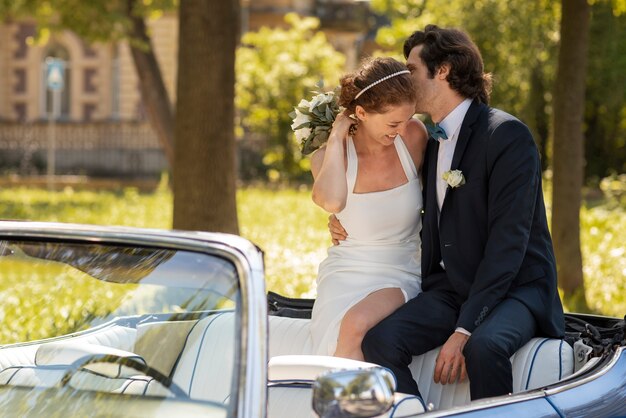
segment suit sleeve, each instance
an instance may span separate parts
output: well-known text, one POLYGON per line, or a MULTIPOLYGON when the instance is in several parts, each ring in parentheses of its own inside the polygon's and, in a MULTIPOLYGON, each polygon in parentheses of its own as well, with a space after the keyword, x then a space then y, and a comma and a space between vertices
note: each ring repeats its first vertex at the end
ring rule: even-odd
POLYGON ((461 306, 457 326, 472 332, 480 325, 498 303, 503 300, 517 275, 526 253, 538 193, 540 189, 541 174, 538 150, 527 127, 517 120, 509 120, 499 125, 493 132, 487 146, 487 162, 489 174, 487 198, 487 221, 488 233, 483 258, 479 264, 467 301, 461 306))

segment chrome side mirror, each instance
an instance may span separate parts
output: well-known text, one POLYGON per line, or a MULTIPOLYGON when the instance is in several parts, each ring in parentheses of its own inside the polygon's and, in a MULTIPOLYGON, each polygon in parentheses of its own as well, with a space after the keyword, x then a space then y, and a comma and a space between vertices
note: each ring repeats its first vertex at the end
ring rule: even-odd
POLYGON ((320 418, 374 417, 385 413, 393 406, 395 385, 395 378, 389 370, 381 367, 371 367, 373 368, 335 371, 328 372, 318 377, 313 385, 313 408, 320 418))

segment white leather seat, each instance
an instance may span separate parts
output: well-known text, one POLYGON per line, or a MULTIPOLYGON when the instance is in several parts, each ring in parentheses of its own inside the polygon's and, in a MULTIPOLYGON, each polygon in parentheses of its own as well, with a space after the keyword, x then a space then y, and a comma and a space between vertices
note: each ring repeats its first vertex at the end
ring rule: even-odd
MULTIPOLYGON (((101 345, 131 352, 135 341, 136 329, 125 327, 116 324, 112 324, 89 332, 81 333, 65 338, 61 338, 54 341, 56 343, 72 343, 81 344, 85 343, 90 344, 101 345)), ((35 344, 20 347, 10 346, 0 347, 0 371, 8 367, 21 365, 26 366, 34 366, 36 363, 35 357, 39 348, 42 344, 35 344)))
MULTIPOLYGON (((533 338, 516 353, 512 358, 514 393, 537 388, 559 381, 573 373, 573 349, 561 340, 542 338, 533 338)), ((418 384, 426 404, 431 404, 436 409, 446 408, 459 405, 465 405, 470 402, 468 382, 446 385, 435 384, 432 379, 438 348, 420 356, 414 357, 410 367, 412 373, 418 384)), ((312 347, 308 328, 309 320, 270 316, 269 323, 269 353, 270 357, 292 354, 312 354, 312 347)))
POLYGON ((145 359, 146 363, 166 376, 170 375, 174 366, 182 351, 190 331, 196 324, 198 320, 187 320, 183 321, 156 321, 137 324, 137 334, 133 351, 145 359))
MULTIPOLYGON (((573 373, 573 349, 566 343, 561 340, 544 338, 533 338, 511 357, 513 372, 513 393, 538 388, 565 378, 573 373)), ((427 404, 432 404, 435 409, 443 409, 455 406, 467 405, 470 401, 469 381, 448 385, 437 384, 433 380, 435 363, 440 347, 414 358, 410 366, 412 374, 418 383, 419 389, 427 404)))
POLYGON ((273 316, 269 316, 269 344, 268 349, 270 358, 282 355, 307 354, 312 354, 313 350, 309 328, 309 321, 311 320, 273 316))
MULTIPOLYGON (((231 312, 227 312, 209 316, 197 322, 190 331, 182 351, 173 369, 172 380, 193 399, 224 403, 228 402, 231 391, 232 374, 235 367, 234 359, 235 351, 235 315, 231 312)), ((152 381, 145 390, 147 394, 161 395, 165 394, 161 386, 152 381)), ((142 389, 139 384, 125 393, 140 393, 142 389)))
MULTIPOLYGON (((65 373, 69 365, 80 358, 91 355, 100 354, 114 354, 142 360, 129 350, 133 347, 136 331, 130 328, 112 324, 93 331, 65 338, 58 339, 52 342, 21 347, 8 347, 0 348, 0 384, 6 384, 36 387, 50 387, 58 384, 65 373)), ((77 373, 72 382, 81 382, 92 387, 99 387, 103 384, 110 390, 114 390, 124 384, 126 378, 118 378, 122 373, 122 369, 119 365, 102 363, 89 366, 96 372, 103 372, 111 376, 111 380, 107 381, 108 377, 103 377, 89 371, 77 373)))
MULTIPOLYGON (((68 366, 78 359, 91 354, 112 354, 136 359, 160 370, 167 375, 172 368, 172 380, 192 398, 222 403, 227 403, 231 392, 232 373, 234 368, 236 318, 232 311, 208 316, 192 325, 188 320, 177 323, 155 323, 150 326, 140 327, 139 332, 134 329, 116 326, 108 327, 100 331, 41 345, 0 349, 0 384, 7 384, 43 387, 50 387, 58 384, 65 373, 68 366), (158 332, 162 338, 184 339, 184 346, 175 341, 161 342, 159 347, 147 347, 155 342, 153 331, 158 332), (139 349, 147 355, 148 361, 131 350, 139 349), (163 362, 164 350, 168 352, 163 362), (170 351, 175 352, 172 358, 170 351)), ((78 388, 130 394, 145 394, 165 396, 172 395, 151 377, 140 375, 136 370, 114 364, 98 363, 89 366, 89 370, 82 370, 76 373, 70 384, 78 388)))
MULTIPOLYGON (((223 403, 228 402, 231 389, 232 375, 224 370, 234 370, 235 340, 235 314, 230 312, 210 316, 197 322, 189 332, 181 353, 173 369, 172 380, 189 394, 190 398, 223 403)), ((536 388, 555 382, 573 374, 573 348, 559 340, 534 338, 512 357, 514 393, 536 388)), ((32 386, 49 386, 59 381, 59 372, 50 364, 38 365, 36 359, 39 346, 0 348, 0 383, 25 384, 32 386)), ((432 404, 435 409, 467 404, 469 400, 469 387, 467 383, 441 386, 431 381, 438 349, 414 358, 410 367, 427 404, 432 404)), ((269 356, 313 354, 309 330, 309 320, 269 316, 269 356)), ((113 325, 97 332, 61 340, 70 344, 92 344, 112 347, 122 350, 133 351, 136 333, 133 329, 113 325)), ((293 416, 294 407, 310 412, 310 389, 295 390, 292 386, 286 391, 270 389, 268 409, 271 417, 293 416)), ((76 376, 76 381, 86 385, 97 384, 100 390, 105 383, 109 391, 132 393, 165 394, 162 388, 149 378, 138 376, 113 378, 104 383, 94 381, 88 376, 76 376)), ((40 353, 39 359, 57 358, 43 355, 45 350, 40 353)), ((169 364, 162 367, 167 371, 169 364)))

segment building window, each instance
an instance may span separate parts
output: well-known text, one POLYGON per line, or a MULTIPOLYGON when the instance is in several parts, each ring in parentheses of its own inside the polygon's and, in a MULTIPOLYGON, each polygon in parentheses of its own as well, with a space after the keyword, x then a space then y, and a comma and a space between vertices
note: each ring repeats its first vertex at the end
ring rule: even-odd
POLYGON ((53 112, 56 110, 56 118, 60 120, 69 120, 71 105, 70 99, 71 95, 71 73, 70 56, 68 50, 64 47, 58 44, 53 44, 48 47, 47 51, 44 55, 44 59, 42 63, 42 117, 47 118, 53 117, 53 112), (52 59, 61 63, 63 78, 62 88, 56 93, 49 87, 49 64, 52 59), (57 105, 60 109, 55 109, 54 97, 57 93, 59 97, 57 105))

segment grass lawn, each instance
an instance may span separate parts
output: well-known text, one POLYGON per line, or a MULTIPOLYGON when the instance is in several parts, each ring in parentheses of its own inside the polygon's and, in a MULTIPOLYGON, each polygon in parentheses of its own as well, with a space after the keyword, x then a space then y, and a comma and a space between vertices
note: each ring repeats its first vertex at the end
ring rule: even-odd
MULTIPOLYGON (((317 266, 325 256, 330 240, 326 227, 327 215, 312 203, 309 189, 285 189, 276 191, 263 188, 243 188, 237 193, 240 234, 259 245, 265 251, 267 288, 286 295, 314 297, 317 266)), ((76 191, 70 188, 55 192, 43 190, 17 187, 0 190, 0 219, 20 219, 161 228, 171 228, 172 212, 172 196, 165 185, 153 193, 140 193, 130 187, 119 192, 101 191, 76 191)), ((582 224, 582 245, 587 298, 592 309, 604 314, 623 316, 626 312, 626 212, 623 207, 599 205, 590 208, 583 208, 581 212, 582 224)))

